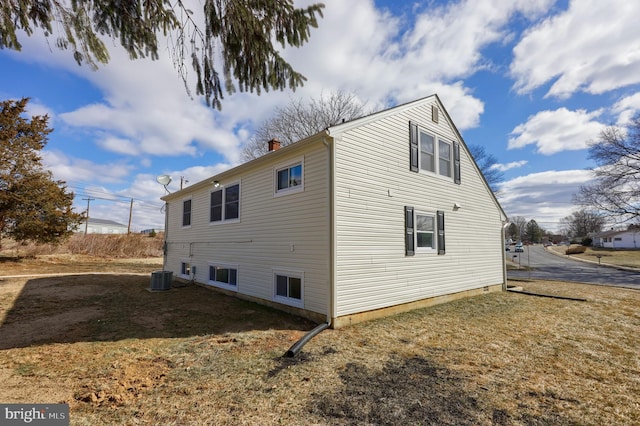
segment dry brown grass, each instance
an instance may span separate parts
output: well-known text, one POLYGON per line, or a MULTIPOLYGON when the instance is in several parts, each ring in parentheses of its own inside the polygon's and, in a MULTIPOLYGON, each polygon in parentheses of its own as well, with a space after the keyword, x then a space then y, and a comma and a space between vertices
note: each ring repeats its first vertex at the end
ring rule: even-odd
POLYGON ((56 245, 50 244, 20 243, 9 240, 3 240, 0 256, 16 258, 31 258, 46 255, 57 255, 62 254, 83 255, 106 259, 158 257, 162 255, 163 233, 159 233, 152 237, 140 234, 117 235, 95 234, 86 235, 80 233, 72 235, 68 240, 56 245))
POLYGON ((300 318, 231 298, 195 285, 156 293, 147 292, 149 277, 111 275, 2 280, 0 288, 0 402, 66 402, 70 404, 72 424, 162 424, 173 425, 200 424, 318 424, 322 425, 381 424, 517 425, 633 425, 640 416, 640 292, 624 289, 553 282, 519 282, 529 291, 586 298, 587 302, 541 298, 508 292, 475 297, 337 330, 326 330, 310 341, 296 358, 282 358, 282 354, 313 325, 300 318))
MULTIPOLYGON (((640 268, 640 249, 610 249, 602 248, 586 247, 584 253, 571 254, 571 258, 578 258, 593 262, 600 262, 603 264, 608 264, 629 267, 640 268)), ((564 246, 553 246, 548 248, 548 249, 560 254, 566 254, 565 251, 568 248, 564 246)))

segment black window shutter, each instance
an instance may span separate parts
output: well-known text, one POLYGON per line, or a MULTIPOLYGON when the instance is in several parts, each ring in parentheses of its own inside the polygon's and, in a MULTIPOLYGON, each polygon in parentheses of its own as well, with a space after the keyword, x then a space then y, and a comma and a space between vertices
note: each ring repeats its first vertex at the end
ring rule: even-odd
POLYGON ((460 145, 458 142, 454 142, 454 180, 455 184, 461 184, 461 180, 460 159, 460 145))
POLYGON ((410 121, 409 124, 410 148, 410 170, 414 172, 419 172, 418 159, 419 154, 418 141, 419 137, 417 124, 410 121))
POLYGON ((405 206, 405 252, 406 256, 412 256, 415 254, 414 243, 414 207, 405 206))
POLYGON ((437 219, 438 241, 438 255, 445 255, 445 230, 444 215, 444 211, 437 211, 437 219))

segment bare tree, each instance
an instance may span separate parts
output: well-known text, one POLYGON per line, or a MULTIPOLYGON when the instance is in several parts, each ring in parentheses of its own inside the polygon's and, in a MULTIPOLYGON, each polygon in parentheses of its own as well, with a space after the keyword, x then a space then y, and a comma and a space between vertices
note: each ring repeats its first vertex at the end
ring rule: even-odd
POLYGON ((333 125, 360 117, 366 114, 365 105, 358 100, 354 94, 341 91, 337 91, 326 97, 322 94, 319 99, 311 99, 307 101, 300 99, 293 100, 286 106, 282 108, 277 108, 273 116, 264 122, 256 131, 254 135, 246 144, 243 149, 242 158, 246 161, 263 156, 267 151, 267 141, 275 138, 281 142, 281 146, 285 146, 313 135, 333 125))
POLYGON ((562 227, 568 236, 572 238, 578 239, 587 237, 591 233, 596 233, 601 231, 605 224, 605 218, 599 213, 591 211, 585 209, 581 209, 560 220, 562 227))
POLYGON ((515 216, 511 218, 510 217, 510 222, 516 226, 517 227, 518 239, 521 239, 520 240, 524 237, 526 233, 526 229, 527 221, 525 217, 521 216, 515 216))
POLYGON ((602 131, 598 139, 592 143, 589 152, 589 157, 598 165, 592 170, 596 181, 591 185, 582 186, 574 198, 575 203, 590 209, 602 212, 608 217, 621 222, 640 217, 640 115, 636 115, 626 129, 611 126, 602 131))
POLYGON ((498 192, 498 185, 504 181, 504 173, 494 166, 497 164, 497 160, 495 156, 487 152, 485 146, 481 145, 468 145, 469 150, 480 169, 491 189, 496 195, 498 192))

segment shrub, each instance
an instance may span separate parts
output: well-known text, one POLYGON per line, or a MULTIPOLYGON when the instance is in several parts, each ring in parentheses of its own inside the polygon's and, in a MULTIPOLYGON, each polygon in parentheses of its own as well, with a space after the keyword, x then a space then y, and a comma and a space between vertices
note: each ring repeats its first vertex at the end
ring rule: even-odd
POLYGON ((592 238, 588 237, 587 237, 582 240, 581 245, 587 247, 591 246, 593 241, 592 238))
POLYGON ((576 246, 571 246, 568 248, 567 248, 565 253, 568 255, 575 254, 581 254, 586 252, 587 247, 583 245, 574 245, 576 246))

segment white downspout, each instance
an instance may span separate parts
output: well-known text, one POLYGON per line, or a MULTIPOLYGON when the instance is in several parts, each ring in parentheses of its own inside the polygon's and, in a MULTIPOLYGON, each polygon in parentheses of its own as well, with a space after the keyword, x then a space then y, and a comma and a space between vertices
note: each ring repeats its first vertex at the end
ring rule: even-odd
POLYGON ((335 286, 336 282, 335 271, 336 253, 335 240, 335 212, 334 175, 335 143, 334 139, 328 136, 323 138, 323 143, 327 149, 328 157, 327 193, 329 213, 327 217, 329 233, 329 282, 327 312, 327 324, 333 326, 333 319, 335 318, 336 306, 336 290, 335 286))

